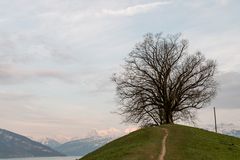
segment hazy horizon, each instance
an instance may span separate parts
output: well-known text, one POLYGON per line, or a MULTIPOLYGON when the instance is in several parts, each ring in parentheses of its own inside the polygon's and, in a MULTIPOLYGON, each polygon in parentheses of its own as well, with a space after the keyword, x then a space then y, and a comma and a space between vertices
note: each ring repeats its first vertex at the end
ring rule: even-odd
POLYGON ((118 109, 115 93, 115 87, 111 80, 112 74, 120 69, 124 59, 132 49, 137 42, 141 41, 144 34, 162 32, 168 34, 182 33, 183 37, 190 41, 189 54, 200 50, 207 58, 216 59, 218 66, 217 80, 219 84, 218 95, 210 105, 198 112, 197 126, 204 127, 214 124, 212 108, 216 106, 218 123, 228 125, 240 130, 240 53, 239 39, 240 31, 240 1, 234 0, 184 0, 142 0, 132 1, 128 0, 118 1, 109 0, 105 1, 99 0, 88 1, 84 0, 44 0, 38 1, 22 0, 12 0, 10 1, 0 1, 0 57, 0 127, 35 139, 40 139, 45 137, 56 138, 62 140, 76 137, 81 138, 95 133, 105 135, 121 135, 133 130, 136 126, 121 123, 122 117, 112 113, 118 109))

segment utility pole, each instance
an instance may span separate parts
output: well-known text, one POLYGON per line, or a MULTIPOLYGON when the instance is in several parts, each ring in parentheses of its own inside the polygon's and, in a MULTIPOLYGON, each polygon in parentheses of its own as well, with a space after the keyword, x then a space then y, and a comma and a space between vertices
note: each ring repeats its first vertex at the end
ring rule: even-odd
POLYGON ((214 106, 213 110, 214 108, 214 115, 215 127, 215 131, 217 134, 217 126, 216 115, 216 111, 214 106))

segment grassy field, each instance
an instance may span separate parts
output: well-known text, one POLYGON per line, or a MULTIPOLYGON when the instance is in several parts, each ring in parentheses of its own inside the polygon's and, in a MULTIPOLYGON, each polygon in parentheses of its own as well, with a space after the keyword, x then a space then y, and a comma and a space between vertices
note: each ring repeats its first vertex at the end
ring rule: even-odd
POLYGON ((152 160, 157 160, 161 150, 161 144, 163 136, 163 132, 162 127, 167 128, 169 133, 166 146, 167 150, 165 160, 240 160, 240 139, 229 136, 218 134, 200 129, 178 125, 164 125, 166 126, 146 128, 136 131, 128 135, 118 139, 89 154, 80 160, 152 160))
POLYGON ((128 135, 118 139, 106 145, 92 153, 88 154, 80 160, 153 160, 157 159, 158 156, 160 151, 161 141, 163 137, 163 133, 161 128, 157 127, 158 128, 147 128, 136 131, 128 135))
POLYGON ((240 160, 240 139, 234 137, 213 133, 215 132, 210 132, 200 129, 176 125, 174 126, 164 126, 169 129, 169 134, 167 144, 166 160, 240 160))

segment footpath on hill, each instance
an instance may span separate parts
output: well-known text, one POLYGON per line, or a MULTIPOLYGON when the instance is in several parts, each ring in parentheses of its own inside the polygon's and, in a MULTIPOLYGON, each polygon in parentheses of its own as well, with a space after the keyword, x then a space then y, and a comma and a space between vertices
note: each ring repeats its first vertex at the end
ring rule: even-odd
POLYGON ((162 142, 162 149, 160 153, 159 160, 164 160, 164 157, 166 153, 166 142, 168 135, 168 131, 165 127, 164 129, 163 127, 164 135, 162 142))

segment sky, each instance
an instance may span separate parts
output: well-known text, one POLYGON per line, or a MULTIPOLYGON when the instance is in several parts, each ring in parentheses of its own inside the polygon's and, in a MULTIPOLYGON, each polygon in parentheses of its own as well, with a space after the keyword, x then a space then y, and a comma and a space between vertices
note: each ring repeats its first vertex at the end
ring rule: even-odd
POLYGON ((112 74, 118 72, 125 59, 136 43, 141 41, 145 33, 155 33, 174 34, 179 33, 190 42, 189 53, 200 51, 208 58, 217 60, 218 70, 216 78, 219 84, 218 94, 213 102, 198 112, 196 125, 200 127, 213 124, 213 117, 212 108, 216 107, 218 124, 228 124, 240 129, 240 42, 240 1, 236 0, 123 0, 119 1, 107 0, 40 0, 0 0, 0 127, 37 139, 48 137, 62 140, 77 137, 84 137, 97 133, 102 135, 127 133, 137 127, 133 125, 121 123, 122 117, 115 113, 118 107, 114 84, 110 81, 112 74))

